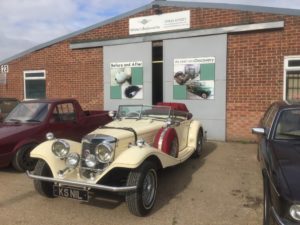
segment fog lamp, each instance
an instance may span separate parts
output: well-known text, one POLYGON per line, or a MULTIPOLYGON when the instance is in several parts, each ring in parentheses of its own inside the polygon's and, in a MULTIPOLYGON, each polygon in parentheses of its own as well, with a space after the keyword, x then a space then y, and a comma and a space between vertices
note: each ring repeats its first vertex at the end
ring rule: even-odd
POLYGON ((66 166, 69 168, 73 168, 77 167, 78 163, 79 165, 80 157, 78 153, 71 152, 73 153, 69 153, 67 156, 66 161, 66 166))
POLYGON ((90 154, 86 156, 85 161, 86 165, 90 168, 94 168, 95 167, 97 162, 96 161, 96 157, 94 155, 90 154))

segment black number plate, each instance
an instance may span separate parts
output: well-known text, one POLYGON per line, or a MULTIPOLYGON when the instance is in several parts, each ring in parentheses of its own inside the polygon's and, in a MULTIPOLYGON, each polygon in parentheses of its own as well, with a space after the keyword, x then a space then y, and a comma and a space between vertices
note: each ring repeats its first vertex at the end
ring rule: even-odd
POLYGON ((75 199, 81 201, 88 201, 88 191, 80 189, 73 188, 67 187, 62 187, 54 185, 53 188, 53 194, 56 196, 58 196, 66 198, 70 198, 75 199))

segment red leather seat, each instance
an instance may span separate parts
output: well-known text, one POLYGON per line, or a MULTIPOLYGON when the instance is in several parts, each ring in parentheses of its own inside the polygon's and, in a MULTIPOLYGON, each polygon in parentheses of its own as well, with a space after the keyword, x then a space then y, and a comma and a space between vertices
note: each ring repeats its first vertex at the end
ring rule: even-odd
POLYGON ((157 105, 164 106, 170 106, 171 108, 171 109, 185 112, 189 112, 189 111, 184 103, 180 103, 166 102, 160 102, 158 103, 157 104, 157 105))
POLYGON ((192 112, 191 114, 184 103, 180 103, 166 102, 160 102, 155 105, 163 106, 167 106, 171 107, 171 109, 176 111, 187 112, 188 114, 187 113, 187 118, 190 119, 192 118, 192 112))

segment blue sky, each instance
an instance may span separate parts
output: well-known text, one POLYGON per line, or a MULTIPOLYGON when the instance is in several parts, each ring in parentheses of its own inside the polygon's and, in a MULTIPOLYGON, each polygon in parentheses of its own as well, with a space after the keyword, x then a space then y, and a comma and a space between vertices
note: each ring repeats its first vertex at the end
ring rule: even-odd
MULTIPOLYGON (((0 0, 0 60, 7 58, 18 53, 34 46, 94 24, 142 6, 152 2, 152 0, 62 0, 0 0)), ((285 8, 296 8, 300 9, 300 0, 205 0, 201 1, 193 0, 189 0, 196 2, 212 2, 229 3, 276 7, 285 8)), ((178 0, 182 2, 187 0, 178 0)))

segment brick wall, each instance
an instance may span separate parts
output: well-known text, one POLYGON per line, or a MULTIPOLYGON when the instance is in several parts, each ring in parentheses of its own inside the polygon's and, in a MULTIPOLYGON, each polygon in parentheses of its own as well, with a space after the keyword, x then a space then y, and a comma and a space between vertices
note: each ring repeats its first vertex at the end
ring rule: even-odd
MULTIPOLYGON (((212 9, 191 9, 191 29, 203 29, 253 23, 285 20, 285 28, 280 30, 241 33, 228 35, 227 82, 227 140, 254 140, 255 136, 251 134, 251 127, 255 126, 268 105, 274 101, 282 99, 283 93, 283 58, 287 55, 300 55, 300 42, 298 41, 300 32, 300 17, 277 15, 230 10, 212 9)), ((122 38, 128 38, 128 17, 69 39, 27 55, 9 63, 10 69, 6 85, 0 87, 0 95, 15 97, 23 100, 23 70, 45 69, 47 73, 47 97, 74 97, 78 99, 85 109, 103 109, 103 53, 101 48, 74 50, 69 49, 69 44, 81 41, 104 40, 122 38)), ((186 10, 185 8, 163 7, 163 13, 186 10)), ((130 17, 152 15, 154 11, 150 9, 130 17)))
POLYGON ((287 16, 281 19, 285 21, 285 26, 284 30, 247 33, 235 35, 229 35, 228 40, 227 79, 228 77, 227 88, 227 140, 255 140, 255 136, 251 134, 251 128, 256 126, 263 113, 272 102, 283 99, 283 94, 284 70, 283 66, 284 62, 284 56, 300 55, 300 44, 298 40, 300 32, 300 17, 293 17, 287 16))
POLYGON ((283 54, 281 50, 282 31, 262 32, 248 33, 228 36, 227 80, 227 120, 226 124, 227 130, 227 139, 232 140, 251 140, 255 137, 251 133, 251 127, 255 127, 266 108, 271 102, 282 99, 283 91, 283 54))
POLYGON ((9 64, 10 71, 9 72, 6 85, 0 88, 0 96, 14 96, 21 100, 24 100, 23 75, 23 70, 46 70, 46 96, 49 98, 57 98, 72 97, 77 98, 82 105, 84 109, 103 109, 103 80, 102 73, 103 69, 102 54, 102 48, 89 49, 82 51, 70 50, 69 46, 69 42, 65 41, 35 52, 14 61, 9 64))

